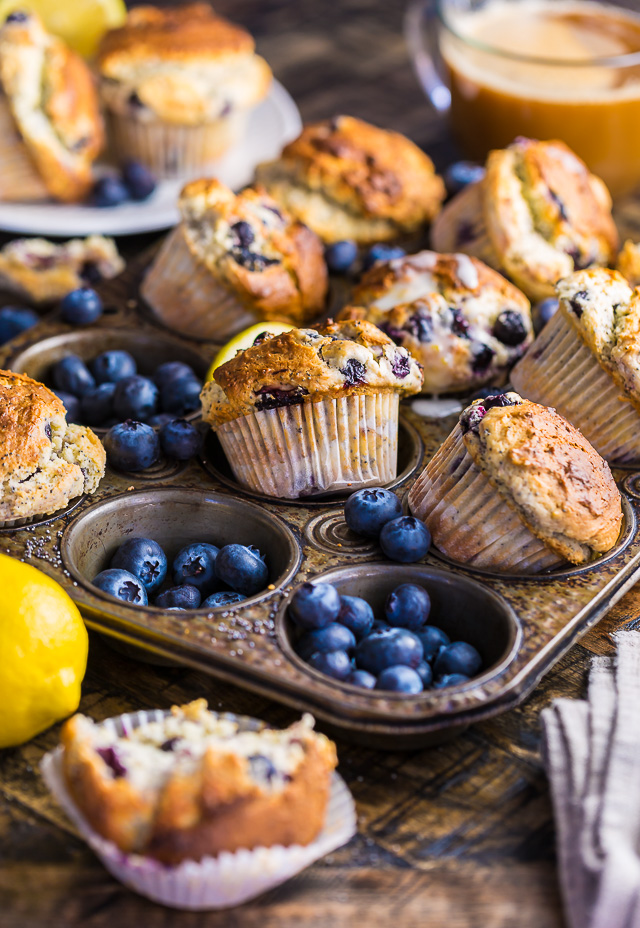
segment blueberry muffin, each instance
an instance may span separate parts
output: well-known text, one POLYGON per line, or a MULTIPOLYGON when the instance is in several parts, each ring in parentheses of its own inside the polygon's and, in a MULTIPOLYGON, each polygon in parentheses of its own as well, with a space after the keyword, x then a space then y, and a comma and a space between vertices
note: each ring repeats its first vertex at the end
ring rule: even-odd
POLYGON ((223 341, 257 321, 277 319, 299 324, 311 321, 323 310, 327 289, 327 273, 321 242, 313 232, 281 210, 263 190, 248 187, 237 195, 217 180, 199 180, 188 184, 182 191, 179 202, 182 221, 165 242, 143 283, 142 293, 157 319, 173 330, 195 338, 223 341))
POLYGON ((629 283, 631 287, 636 287, 640 285, 640 245, 629 240, 627 240, 620 251, 617 260, 617 269, 629 283))
POLYGON ((516 389, 533 400, 553 406, 580 429, 597 450, 611 463, 622 464, 640 463, 640 291, 632 289, 619 272, 602 267, 577 272, 557 284, 559 309, 512 373, 512 382, 516 389))
POLYGON ((463 254, 439 255, 429 250, 376 265, 362 279, 351 295, 350 305, 339 313, 339 319, 365 319, 375 324, 400 345, 404 346, 424 367, 423 392, 436 394, 451 391, 467 391, 486 383, 503 383, 508 370, 523 354, 533 337, 529 301, 519 290, 480 261, 463 254))
POLYGON ((334 743, 312 730, 313 720, 309 715, 285 730, 243 727, 240 722, 208 710, 203 698, 181 707, 175 707, 160 721, 150 721, 119 736, 114 726, 97 724, 80 714, 65 722, 62 733, 64 775, 70 795, 93 829, 127 853, 143 854, 170 865, 245 848, 306 845, 315 839, 323 827, 333 772, 337 762, 334 743))
POLYGON ((553 296, 556 282, 577 270, 614 263, 618 247, 618 235, 611 214, 611 198, 605 186, 564 143, 556 141, 543 142, 520 138, 506 149, 492 151, 488 157, 484 179, 466 188, 447 205, 432 229, 432 243, 437 252, 460 251, 479 258, 504 273, 533 301, 553 296))
POLYGON ((352 239, 361 244, 386 241, 417 233, 436 216, 444 196, 444 185, 428 156, 406 137, 374 126, 349 116, 338 117, 306 126, 299 137, 284 148, 278 160, 258 166, 256 173, 257 181, 265 186, 274 198, 327 242, 352 239))
POLYGON ((250 110, 266 96, 271 82, 271 72, 266 62, 255 54, 254 42, 249 33, 216 15, 207 3, 193 3, 160 9, 152 6, 139 6, 130 11, 124 26, 106 33, 97 55, 102 97, 107 112, 115 150, 119 158, 140 160, 161 177, 182 177, 193 176, 206 169, 243 135, 250 110))
POLYGON ((472 566, 516 573, 535 573, 566 562, 585 565, 614 547, 622 526, 621 496, 607 464, 582 434, 553 409, 524 400, 515 392, 479 399, 462 412, 458 424, 416 481, 409 494, 410 512, 427 523, 435 544, 445 555, 472 566))
POLYGON ((52 513, 66 506, 73 498, 95 491, 104 473, 106 456, 102 444, 89 428, 66 423, 65 409, 58 397, 43 385, 24 375, 0 370, 0 521, 5 525, 26 523, 35 517, 52 513))
POLYGON ((103 128, 97 92, 92 75, 84 61, 58 38, 47 33, 36 14, 16 11, 9 15, 0 31, 0 83, 3 93, 0 103, 0 200, 17 201, 53 198, 67 203, 82 200, 92 187, 92 165, 103 146, 103 128))
POLYGON ((238 482, 248 489, 274 497, 294 498, 388 483, 396 477, 399 397, 418 393, 422 385, 422 370, 409 353, 369 322, 349 321, 332 322, 306 329, 294 329, 277 336, 259 336, 255 344, 215 370, 213 381, 206 383, 201 394, 203 417, 216 431, 238 482))
POLYGON ((55 244, 45 239, 19 239, 11 241, 0 250, 0 286, 36 303, 42 303, 60 300, 73 289, 88 285, 93 286, 103 279, 111 279, 123 271, 124 264, 113 239, 95 235, 83 239, 72 239, 63 244, 55 244))

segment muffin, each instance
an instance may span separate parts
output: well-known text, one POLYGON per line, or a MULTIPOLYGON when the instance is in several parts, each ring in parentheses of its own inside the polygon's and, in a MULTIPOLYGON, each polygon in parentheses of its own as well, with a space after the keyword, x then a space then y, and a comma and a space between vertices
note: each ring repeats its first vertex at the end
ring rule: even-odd
POLYGON ((1 481, 0 519, 3 526, 27 523, 35 517, 50 514, 66 506, 74 498, 96 490, 105 470, 106 455, 101 442, 89 428, 65 422, 65 407, 55 394, 43 385, 24 375, 8 371, 0 371, 0 477, 1 481))
POLYGON ((612 463, 623 465, 640 462, 640 291, 632 289, 619 272, 602 267, 577 272, 558 283, 559 308, 538 338, 512 372, 511 382, 518 391, 535 401, 553 406, 580 429, 600 454, 612 463))
POLYGON ((120 736, 112 726, 96 724, 90 719, 78 714, 64 724, 61 737, 64 748, 63 769, 69 793, 91 826, 125 852, 145 855, 170 865, 245 848, 306 845, 314 840, 323 827, 336 755, 335 746, 324 735, 314 733, 310 715, 284 730, 240 728, 239 722, 209 710, 202 698, 182 707, 175 707, 160 721, 150 721, 120 736))
POLYGON ((398 347, 387 336, 369 322, 331 322, 308 329, 293 329, 277 336, 259 336, 255 344, 215 370, 212 381, 206 383, 201 394, 204 419, 215 429, 238 482, 252 491, 279 498, 294 498, 388 483, 396 477, 399 397, 420 392, 423 379, 420 367, 404 348, 398 347))
POLYGON ((58 38, 47 33, 36 14, 18 11, 10 14, 0 30, 0 82, 3 94, 0 104, 0 200, 11 201, 38 200, 50 197, 65 202, 81 201, 92 187, 92 165, 102 148, 104 138, 97 91, 90 71, 84 61, 58 38))
POLYGON ((554 287, 557 281, 577 270, 614 263, 618 247, 618 235, 611 213, 611 198, 605 186, 564 143, 557 141, 542 142, 520 138, 506 149, 492 151, 488 157, 484 179, 464 189, 446 206, 432 229, 432 245, 439 252, 460 251, 479 258, 504 273, 532 300, 540 300, 554 295, 554 287))
POLYGON ((162 8, 139 6, 130 11, 124 25, 107 33, 101 42, 98 57, 102 99, 107 112, 114 151, 120 159, 136 159, 148 165, 156 174, 166 177, 193 176, 206 169, 243 135, 250 110, 266 96, 271 82, 271 71, 266 62, 255 54, 254 42, 249 33, 216 15, 206 2, 162 8))
POLYGON ((278 160, 257 166, 256 177, 278 201, 328 243, 351 238, 362 245, 417 234, 438 212, 445 193, 443 181, 436 175, 430 158, 408 139, 400 134, 384 130, 349 116, 338 117, 306 126, 299 137, 284 148, 278 160))
POLYGON ((629 240, 627 240, 620 251, 617 260, 617 269, 629 283, 631 287, 636 287, 640 285, 640 245, 629 240))
POLYGON ((315 234, 283 212, 263 190, 248 187, 236 195, 218 180, 195 180, 183 189, 179 201, 182 221, 167 238, 145 278, 141 291, 157 319, 171 329, 193 338, 223 341, 257 321, 277 319, 300 325, 311 321, 323 310, 327 291, 327 274, 322 245, 315 234))
POLYGON ((351 295, 350 304, 340 312, 338 319, 364 319, 376 325, 397 343, 408 349, 424 368, 423 393, 435 393, 469 391, 485 383, 502 384, 510 367, 522 356, 533 337, 529 302, 523 294, 500 275, 478 260, 462 254, 439 255, 429 250, 416 254, 376 264, 362 279, 351 295))
POLYGON ((60 300, 70 291, 83 286, 94 285, 103 279, 112 279, 124 270, 124 263, 119 254, 114 240, 97 234, 84 239, 74 239, 62 244, 55 244, 45 239, 19 239, 11 241, 0 250, 0 287, 12 291, 36 303, 43 303, 60 300))
POLYGON ((426 467, 408 494, 410 511, 427 524, 437 548, 451 558, 472 566, 508 572, 535 573, 568 561, 573 564, 585 564, 610 550, 616 544, 622 525, 621 497, 607 464, 578 430, 552 409, 523 399, 515 392, 479 399, 464 410, 456 427, 426 467))

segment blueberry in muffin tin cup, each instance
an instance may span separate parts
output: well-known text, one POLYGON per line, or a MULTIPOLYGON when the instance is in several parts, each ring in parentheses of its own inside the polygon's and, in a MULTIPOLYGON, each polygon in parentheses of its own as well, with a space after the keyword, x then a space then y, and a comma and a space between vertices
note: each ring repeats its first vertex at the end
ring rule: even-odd
MULTIPOLYGON (((111 874, 134 891, 154 901, 173 908, 194 910, 221 909, 241 904, 282 883, 325 855, 347 843, 356 832, 355 806, 350 792, 340 776, 334 772, 324 827, 316 839, 308 845, 262 847, 221 853, 216 857, 204 857, 201 861, 187 860, 176 866, 167 866, 150 857, 125 853, 91 828, 69 794, 63 772, 63 746, 43 756, 41 770, 47 786, 80 833, 111 874)), ((160 721, 168 712, 154 710, 122 715, 105 721, 103 725, 113 727, 119 736, 149 722, 160 721)), ((252 728, 265 726, 259 720, 226 715, 252 728)))

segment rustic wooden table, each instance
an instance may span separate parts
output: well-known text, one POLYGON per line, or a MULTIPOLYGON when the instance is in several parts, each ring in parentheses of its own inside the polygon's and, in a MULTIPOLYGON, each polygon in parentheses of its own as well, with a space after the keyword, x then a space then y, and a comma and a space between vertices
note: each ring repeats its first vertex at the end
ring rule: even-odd
MULTIPOLYGON (((239 909, 220 913, 180 913, 164 909, 132 894, 108 875, 49 797, 37 770, 40 757, 59 740, 57 726, 19 749, 0 751, 0 927, 5 928, 135 928, 242 926, 382 926, 441 928, 551 928, 562 924, 554 854, 554 831, 548 789, 538 750, 540 710, 557 696, 580 697, 590 656, 611 650, 609 632, 635 617, 640 605, 640 592, 629 592, 608 617, 562 660, 520 708, 475 727, 446 746, 415 753, 382 753, 339 741, 340 771, 356 796, 360 830, 351 843, 280 888, 239 909)), ((455 154, 444 124, 430 112, 409 65, 401 33, 402 4, 372 0, 228 0, 215 6, 252 30, 276 74, 295 97, 306 121, 344 111, 404 132, 428 150, 440 166, 455 154)), ((98 719, 141 707, 165 707, 204 695, 212 706, 263 717, 278 725, 291 722, 291 711, 195 672, 151 666, 122 657, 93 634, 81 710, 98 719)), ((139 238, 123 243, 125 253, 135 254, 150 241, 139 238)))

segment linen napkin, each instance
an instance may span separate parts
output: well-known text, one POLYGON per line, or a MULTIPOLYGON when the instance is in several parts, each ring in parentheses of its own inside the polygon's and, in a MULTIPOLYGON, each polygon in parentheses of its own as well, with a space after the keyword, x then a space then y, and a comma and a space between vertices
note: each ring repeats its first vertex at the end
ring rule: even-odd
POLYGON ((556 822, 559 872, 567 923, 573 928, 640 928, 640 632, 625 630, 613 636, 617 647, 615 658, 595 657, 591 665, 587 700, 559 699, 542 712, 543 757, 550 783, 556 822))

